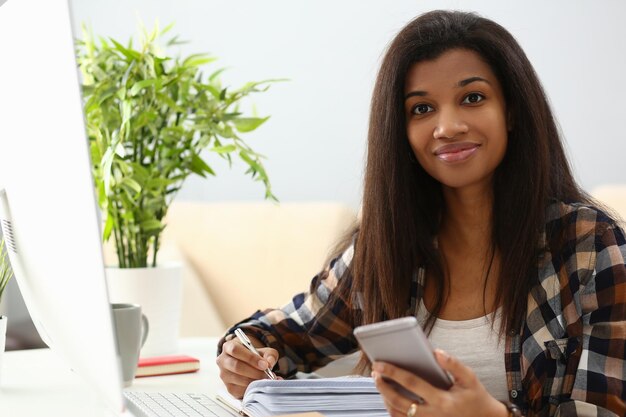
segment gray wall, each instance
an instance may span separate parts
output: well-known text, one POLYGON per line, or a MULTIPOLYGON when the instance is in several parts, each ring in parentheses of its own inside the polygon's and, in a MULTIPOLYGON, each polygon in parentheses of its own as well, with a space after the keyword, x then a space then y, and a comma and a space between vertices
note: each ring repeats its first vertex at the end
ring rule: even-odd
MULTIPOLYGON (((360 202, 362 173, 370 94, 380 58, 385 46, 399 29, 414 16, 434 8, 459 8, 476 11, 499 22, 513 33, 523 46, 545 85, 565 136, 578 179, 587 190, 604 183, 626 182, 626 175, 621 168, 622 156, 626 150, 626 131, 619 124, 626 112, 626 84, 622 81, 626 70, 626 56, 622 44, 626 36, 626 2, 611 0, 599 2, 569 0, 509 2, 500 1, 330 0, 239 0, 235 1, 197 0, 74 0, 73 5, 75 24, 86 22, 98 33, 126 39, 135 32, 136 23, 141 19, 149 28, 157 18, 162 26, 176 21, 174 31, 192 42, 181 49, 183 53, 210 52, 220 58, 218 65, 231 68, 222 76, 227 83, 235 86, 245 81, 284 77, 292 81, 276 85, 254 100, 261 115, 272 115, 271 119, 257 131, 248 136, 250 144, 268 157, 267 166, 276 193, 282 201, 337 200, 357 207, 360 202)), ((219 159, 216 163, 218 177, 207 180, 191 179, 178 198, 196 200, 257 200, 262 198, 262 187, 242 175, 243 165, 237 164, 230 171, 219 159)))

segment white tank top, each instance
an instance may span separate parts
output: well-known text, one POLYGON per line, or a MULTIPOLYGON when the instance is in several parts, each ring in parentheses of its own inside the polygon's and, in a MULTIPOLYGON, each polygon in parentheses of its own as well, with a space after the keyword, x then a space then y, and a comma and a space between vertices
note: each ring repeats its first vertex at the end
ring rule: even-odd
MULTIPOLYGON (((498 400, 508 400, 508 390, 506 376, 504 355, 505 351, 505 338, 499 338, 498 333, 501 320, 501 310, 498 310, 492 327, 492 314, 474 319, 457 321, 437 319, 428 338, 433 347, 442 349, 458 359, 473 370, 481 382, 492 396, 498 400)), ((417 316, 418 320, 422 325, 425 321, 428 313, 424 305, 420 303, 417 316)))

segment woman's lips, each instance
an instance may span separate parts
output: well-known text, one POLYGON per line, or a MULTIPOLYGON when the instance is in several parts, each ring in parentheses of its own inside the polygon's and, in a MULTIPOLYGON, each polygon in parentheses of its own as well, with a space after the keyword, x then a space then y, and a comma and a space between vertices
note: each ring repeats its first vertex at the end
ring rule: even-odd
POLYGON ((463 161, 467 159, 472 156, 481 145, 474 143, 454 143, 456 144, 445 145, 435 150, 434 155, 439 159, 445 162, 459 162, 463 161))

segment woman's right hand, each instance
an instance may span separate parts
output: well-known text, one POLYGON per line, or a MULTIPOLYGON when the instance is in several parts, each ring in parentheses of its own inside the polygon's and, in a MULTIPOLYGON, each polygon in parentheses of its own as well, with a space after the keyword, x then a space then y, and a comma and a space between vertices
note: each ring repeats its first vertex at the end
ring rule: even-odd
MULTIPOLYGON (((241 399, 247 387, 252 381, 267 378, 264 370, 268 368, 271 370, 278 360, 279 355, 277 350, 272 348, 267 347, 257 348, 258 352, 264 357, 261 358, 250 351, 237 339, 233 338, 223 344, 221 354, 217 357, 216 362, 220 370, 220 377, 224 383, 229 393, 236 398, 241 399)), ((255 343, 255 339, 251 337, 250 338, 255 346, 259 346, 261 343, 255 343)))

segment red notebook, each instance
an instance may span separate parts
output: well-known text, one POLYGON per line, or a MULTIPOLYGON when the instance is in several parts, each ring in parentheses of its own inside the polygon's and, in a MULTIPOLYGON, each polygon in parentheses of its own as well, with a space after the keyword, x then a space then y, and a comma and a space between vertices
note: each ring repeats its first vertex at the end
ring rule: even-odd
POLYGON ((142 358, 139 359, 136 377, 140 377, 187 373, 194 372, 198 370, 200 366, 200 362, 198 359, 185 355, 170 355, 166 356, 162 356, 142 358))

